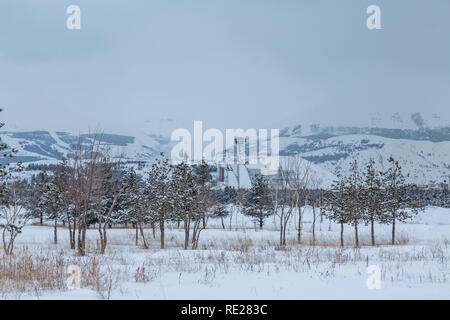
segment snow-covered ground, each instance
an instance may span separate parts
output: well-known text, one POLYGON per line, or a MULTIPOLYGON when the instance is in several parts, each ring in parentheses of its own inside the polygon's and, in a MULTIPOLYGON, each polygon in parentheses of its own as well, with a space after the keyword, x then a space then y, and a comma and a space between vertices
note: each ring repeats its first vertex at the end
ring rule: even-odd
MULTIPOLYGON (((166 249, 160 251, 158 235, 153 239, 152 230, 146 230, 147 236, 151 241, 151 248, 146 250, 135 245, 135 231, 131 229, 108 229, 109 244, 106 255, 95 254, 97 233, 95 229, 88 230, 88 256, 79 258, 68 246, 68 230, 59 228, 59 244, 53 245, 53 228, 40 226, 27 226, 17 240, 15 251, 17 257, 29 261, 22 264, 34 270, 50 261, 55 262, 55 275, 61 283, 47 287, 39 283, 40 279, 30 279, 29 283, 20 285, 8 284, 18 290, 0 293, 3 298, 16 299, 251 299, 450 299, 450 269, 448 265, 450 254, 450 209, 430 207, 410 222, 399 224, 397 230, 398 245, 390 245, 391 226, 376 225, 377 247, 369 246, 370 236, 368 227, 360 227, 362 247, 357 249, 353 247, 353 228, 347 225, 345 231, 346 248, 339 248, 339 225, 331 224, 331 232, 327 220, 317 222, 317 240, 315 246, 310 246, 311 236, 311 208, 305 208, 302 245, 297 244, 296 215, 292 217, 287 239, 287 246, 284 250, 278 246, 279 236, 276 219, 269 217, 263 230, 258 230, 251 220, 235 212, 230 218, 225 219, 225 231, 221 226, 220 220, 209 220, 207 229, 201 232, 199 250, 182 250, 184 231, 174 228, 166 230, 166 249), (81 273, 81 288, 69 290, 65 283, 67 277, 66 268, 71 264, 79 266, 81 273), (381 288, 369 290, 366 283, 368 278, 367 266, 376 265, 381 272, 381 288)), ((8 258, 2 257, 0 263, 0 274, 4 274, 5 262, 8 258)), ((5 279, 0 279, 0 288, 6 288, 5 279)))

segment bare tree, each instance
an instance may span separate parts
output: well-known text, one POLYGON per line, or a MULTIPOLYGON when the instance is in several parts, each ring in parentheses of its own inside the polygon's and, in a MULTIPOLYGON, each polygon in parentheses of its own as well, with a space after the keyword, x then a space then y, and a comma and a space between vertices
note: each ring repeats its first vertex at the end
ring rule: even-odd
POLYGON ((71 170, 72 175, 69 193, 73 207, 72 213, 76 230, 77 230, 76 243, 77 252, 80 256, 84 256, 86 251, 86 230, 90 221, 94 207, 94 199, 96 187, 98 186, 101 166, 99 164, 102 158, 102 152, 104 147, 102 144, 102 135, 98 133, 85 138, 80 136, 78 142, 73 148, 73 154, 71 170))
POLYGON ((26 210, 24 202, 25 196, 21 193, 24 189, 20 182, 15 181, 5 186, 5 188, 0 209, 0 226, 2 229, 2 235, 3 247, 5 255, 10 255, 13 253, 14 243, 17 237, 22 231, 23 228, 26 224, 30 217, 30 213, 26 210))
POLYGON ((315 245, 316 241, 316 231, 317 213, 317 209, 320 205, 319 200, 319 196, 320 192, 319 188, 322 183, 321 179, 317 177, 311 177, 310 180, 310 187, 312 188, 311 193, 310 199, 312 208, 313 220, 311 227, 312 237, 312 244, 315 245))
POLYGON ((287 227, 293 212, 293 209, 298 207, 299 195, 295 192, 293 192, 292 181, 292 174, 295 163, 291 158, 288 157, 281 159, 277 176, 272 180, 273 190, 274 188, 273 197, 274 208, 275 214, 279 217, 280 229, 280 246, 284 247, 286 244, 286 233, 287 227))
POLYGON ((197 200, 196 209, 192 218, 193 225, 192 230, 192 249, 197 249, 201 231, 205 229, 215 203, 215 198, 214 191, 212 187, 212 183, 211 168, 206 161, 202 160, 200 164, 193 166, 192 171, 195 178, 195 184, 198 191, 196 199, 197 200))
POLYGON ((296 155, 290 158, 290 169, 291 185, 293 189, 296 194, 296 199, 298 215, 297 232, 297 242, 301 243, 302 230, 303 206, 307 201, 307 192, 311 179, 311 163, 307 161, 300 157, 300 155, 296 155))

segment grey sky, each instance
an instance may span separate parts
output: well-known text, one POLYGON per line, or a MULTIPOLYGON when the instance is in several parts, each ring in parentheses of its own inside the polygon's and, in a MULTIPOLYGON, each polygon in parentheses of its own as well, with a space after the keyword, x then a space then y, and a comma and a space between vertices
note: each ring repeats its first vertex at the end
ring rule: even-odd
POLYGON ((89 126, 100 126, 108 131, 125 132, 130 128, 148 125, 161 118, 171 117, 186 125, 202 119, 207 127, 276 127, 297 123, 324 122, 330 124, 369 124, 369 115, 377 112, 390 115, 397 111, 406 114, 420 111, 426 114, 439 113, 445 123, 450 124, 450 0, 417 1, 407 0, 384 1, 348 0, 269 1, 257 0, 193 0, 189 1, 109 0, 2 0, 0 4, 0 106, 5 109, 0 119, 23 129, 53 129, 75 131, 83 130, 89 126), (369 31, 366 27, 366 7, 377 3, 382 9, 382 30, 369 31), (80 5, 82 12, 82 30, 66 30, 66 7, 71 4, 80 5))

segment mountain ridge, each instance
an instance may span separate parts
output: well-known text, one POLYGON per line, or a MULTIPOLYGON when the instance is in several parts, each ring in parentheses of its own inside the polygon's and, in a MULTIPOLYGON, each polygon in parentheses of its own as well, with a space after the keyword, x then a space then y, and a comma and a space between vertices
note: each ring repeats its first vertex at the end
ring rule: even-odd
MULTIPOLYGON (((307 160, 319 166, 333 174, 346 174, 349 169, 349 164, 352 159, 359 159, 362 165, 371 158, 375 159, 379 168, 385 168, 387 159, 391 155, 398 159, 409 176, 409 181, 416 183, 432 183, 450 180, 450 126, 437 128, 407 129, 331 126, 313 127, 303 135, 300 124, 280 130, 280 156, 289 156, 298 154, 307 160)), ((85 133, 76 135, 69 132, 46 130, 25 131, 5 130, 0 132, 1 141, 20 151, 14 159, 25 164, 46 161, 54 162, 64 157, 71 157, 72 147, 80 141, 87 143, 92 139, 92 135, 85 133)), ((109 133, 101 133, 101 141, 110 147, 113 156, 120 156, 128 160, 150 161, 161 152, 170 153, 171 148, 175 143, 167 136, 135 130, 132 135, 109 133)))

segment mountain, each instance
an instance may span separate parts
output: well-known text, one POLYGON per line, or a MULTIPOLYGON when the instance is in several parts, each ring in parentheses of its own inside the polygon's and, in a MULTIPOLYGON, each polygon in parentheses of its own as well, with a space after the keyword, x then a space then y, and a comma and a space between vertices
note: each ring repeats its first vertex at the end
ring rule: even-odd
POLYGON ((364 134, 349 134, 336 136, 320 135, 305 137, 284 137, 280 139, 280 155, 288 155, 299 154, 305 159, 330 171, 335 174, 345 174, 349 172, 351 159, 358 159, 360 166, 364 166, 370 158, 375 159, 378 169, 385 169, 388 165, 387 159, 392 155, 402 166, 404 173, 409 175, 408 182, 424 184, 450 180, 450 140, 435 142, 428 140, 415 140, 403 138, 388 138, 384 136, 364 134))
MULTIPOLYGON (((2 142, 19 151, 14 160, 25 163, 48 160, 53 161, 71 157, 73 152, 72 149, 80 143, 87 144, 94 139, 94 135, 90 134, 85 134, 75 135, 67 132, 53 131, 0 131, 0 137, 2 142)), ((152 134, 140 134, 134 136, 104 133, 95 137, 110 149, 113 156, 134 160, 148 160, 153 158, 161 152, 167 151, 170 145, 169 138, 152 134)))
MULTIPOLYGON (((450 179, 450 127, 411 129, 355 127, 339 127, 312 125, 306 130, 302 130, 301 124, 280 130, 280 156, 288 156, 299 154, 305 159, 320 167, 326 177, 337 174, 346 174, 349 169, 349 164, 352 159, 357 158, 362 166, 371 158, 375 159, 380 169, 386 168, 388 156, 392 156, 400 161, 405 173, 409 174, 408 181, 416 183, 432 183, 450 179)), ((1 140, 19 151, 15 160, 22 161, 25 165, 36 162, 53 162, 64 157, 70 157, 72 153, 72 147, 78 143, 79 139, 84 143, 90 142, 91 136, 87 134, 76 135, 68 132, 54 131, 11 131, 0 131, 1 140)), ((169 133, 165 132, 161 135, 137 131, 129 135, 124 135, 109 133, 103 134, 101 140, 110 147, 113 155, 122 157, 129 160, 151 160, 162 151, 169 155, 173 143, 169 138, 169 133)))

